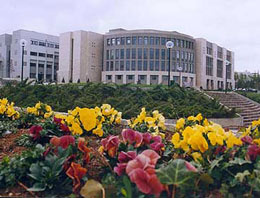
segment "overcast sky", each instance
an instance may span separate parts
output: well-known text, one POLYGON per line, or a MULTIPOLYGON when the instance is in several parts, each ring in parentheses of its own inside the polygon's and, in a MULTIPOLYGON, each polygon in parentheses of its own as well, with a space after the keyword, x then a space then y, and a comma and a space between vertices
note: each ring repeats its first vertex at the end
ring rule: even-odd
POLYGON ((260 0, 0 0, 0 34, 5 33, 10 33, 15 30, 20 29, 26 29, 51 34, 58 35, 63 32, 78 30, 88 30, 100 33, 104 33, 113 28, 121 27, 127 29, 140 29, 149 28, 161 30, 177 31, 183 33, 188 34, 196 38, 202 37, 208 40, 235 52, 235 71, 243 71, 247 70, 253 72, 260 70, 260 0))

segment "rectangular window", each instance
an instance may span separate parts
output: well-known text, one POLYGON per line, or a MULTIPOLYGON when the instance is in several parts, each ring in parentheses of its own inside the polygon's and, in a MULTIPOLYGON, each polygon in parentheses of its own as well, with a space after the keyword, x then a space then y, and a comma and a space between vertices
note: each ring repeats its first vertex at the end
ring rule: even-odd
POLYGON ((116 38, 116 45, 120 45, 120 38, 116 38))
POLYGON ((125 45, 125 37, 121 37, 121 45, 125 45))
POLYGON ((109 50, 106 50, 106 60, 109 60, 109 50))
POLYGON ((128 59, 126 62, 126 71, 130 71, 130 61, 128 59))
POLYGON ((110 39, 107 39, 107 46, 110 46, 111 42, 110 39))
POLYGON ((132 45, 136 45, 136 42, 137 38, 138 37, 134 36, 132 38, 132 45))
POLYGON ((146 71, 147 71, 148 65, 147 67, 148 63, 146 60, 144 60, 143 65, 143 70, 146 71))
POLYGON ((114 62, 112 60, 110 63, 110 71, 114 71, 114 62))
POLYGON ((143 58, 146 59, 148 58, 148 48, 144 48, 143 51, 144 55, 143 53, 143 58))
POLYGON ((158 59, 159 59, 159 55, 160 53, 159 49, 155 49, 155 58, 158 59))
POLYGON ((142 48, 138 48, 138 59, 142 59, 142 48))
POLYGON ((124 49, 120 49, 120 59, 124 59, 124 49))
POLYGON ((142 36, 138 36, 138 45, 143 45, 143 37, 142 36))
POLYGON ((30 55, 33 56, 37 56, 37 52, 30 52, 30 55))
POLYGON ((126 51, 126 59, 130 59, 130 48, 127 48, 126 51))
POLYGON ((165 61, 161 61, 161 71, 165 71, 165 61))
POLYGON ((156 37, 155 44, 158 45, 160 44, 160 37, 156 37))
POLYGON ((154 45, 154 37, 150 37, 150 45, 154 45))
POLYGON ((106 71, 109 71, 109 61, 107 61, 106 64, 106 71))
POLYGON ((227 65, 226 66, 227 79, 231 79, 231 64, 227 65))
POLYGON ((40 40, 39 45, 40 46, 46 46, 46 43, 45 42, 41 42, 40 40))
POLYGON ((136 61, 132 61, 131 64, 131 70, 134 71, 136 70, 136 61))
POLYGON ((119 59, 119 49, 116 49, 115 52, 115 58, 118 59, 119 59))
POLYGON ((166 38, 165 37, 161 37, 161 45, 165 45, 166 43, 166 38))
POLYGON ((165 49, 161 49, 161 59, 163 59, 164 61, 165 57, 165 49))
POLYGON ((39 53, 39 57, 45 57, 47 55, 44 53, 39 53))
POLYGON ((126 37, 126 44, 129 45, 131 44, 131 37, 126 37))
POLYGON ((176 57, 176 51, 174 50, 172 50, 172 59, 175 59, 176 57))
POLYGON ((140 60, 138 60, 138 71, 142 71, 142 61, 140 60))
POLYGON ((119 61, 115 61, 115 71, 119 71, 119 61))
POLYGON ((213 58, 206 56, 206 75, 213 76, 213 58))
POLYGON ((120 71, 124 71, 124 61, 120 61, 120 71))
POLYGON ((154 61, 150 61, 150 71, 154 71, 154 61))
POLYGON ((152 48, 150 48, 150 59, 154 59, 154 49, 152 48))
POLYGON ((217 60, 217 77, 223 78, 223 61, 217 60))
POLYGON ((146 35, 144 38, 144 45, 148 45, 148 37, 146 35))
POLYGON ((114 59, 114 50, 112 48, 110 51, 110 59, 114 59))
POLYGON ((181 59, 184 60, 184 51, 181 51, 181 59))
POLYGON ((180 40, 178 39, 176 39, 176 46, 179 47, 180 47, 180 40))
POLYGON ((47 58, 53 58, 54 57, 53 54, 47 54, 47 58))
POLYGON ((136 48, 132 48, 132 59, 136 59, 136 48))
POLYGON ((115 38, 113 38, 111 39, 112 45, 112 46, 115 45, 115 41, 116 43, 115 38))
POLYGON ((159 71, 159 61, 155 61, 155 71, 159 71))

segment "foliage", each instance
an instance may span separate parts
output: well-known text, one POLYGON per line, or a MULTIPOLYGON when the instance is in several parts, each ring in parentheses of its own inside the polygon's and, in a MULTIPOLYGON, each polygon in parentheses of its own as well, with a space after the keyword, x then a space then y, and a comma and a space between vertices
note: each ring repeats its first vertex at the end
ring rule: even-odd
POLYGON ((92 108, 106 104, 110 104, 120 112, 123 112, 123 118, 129 118, 137 116, 139 109, 145 107, 148 113, 158 109, 167 118, 178 118, 201 113, 205 116, 210 118, 229 117, 234 117, 234 112, 229 111, 219 104, 216 100, 212 100, 208 98, 201 93, 193 89, 187 89, 174 85, 169 88, 159 85, 155 87, 149 87, 145 88, 135 87, 128 85, 114 85, 98 83, 76 84, 50 85, 32 85, 25 82, 16 85, 8 84, 1 88, 0 97, 6 97, 10 100, 14 101, 19 106, 23 107, 32 106, 39 101, 50 105, 56 111, 63 112, 78 107, 82 108, 85 107, 92 108))
POLYGON ((260 90, 260 76, 259 72, 257 73, 255 73, 249 76, 245 74, 241 74, 235 73, 236 87, 239 88, 244 88, 248 89, 250 88, 260 90))
POLYGON ((252 100, 256 102, 260 103, 260 93, 246 92, 240 92, 242 91, 238 92, 239 94, 243 95, 252 100))

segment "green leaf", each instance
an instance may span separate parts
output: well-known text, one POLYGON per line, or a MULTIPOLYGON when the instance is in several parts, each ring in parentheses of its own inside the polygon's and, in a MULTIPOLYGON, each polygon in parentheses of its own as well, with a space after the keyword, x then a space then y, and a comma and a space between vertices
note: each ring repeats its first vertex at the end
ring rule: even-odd
POLYGON ((44 191, 46 189, 46 185, 48 184, 40 183, 35 183, 32 188, 27 189, 30 191, 36 191, 36 192, 40 191, 44 191))
POLYGON ((251 163, 251 161, 245 160, 241 158, 235 157, 236 158, 228 163, 232 164, 236 164, 241 165, 248 163, 251 163))
POLYGON ((179 159, 175 159, 177 160, 174 160, 169 164, 165 167, 159 168, 161 169, 156 170, 156 173, 159 179, 162 184, 173 185, 175 185, 181 188, 189 188, 193 186, 194 186, 194 181, 196 174, 197 173, 187 170, 187 169, 185 165, 185 160, 179 159))
POLYGON ((242 183, 243 182, 245 177, 250 175, 250 172, 248 170, 244 170, 246 171, 238 173, 235 175, 235 178, 241 182, 242 183))
POLYGON ((128 177, 126 175, 123 177, 123 181, 126 191, 127 195, 125 196, 128 198, 132 198, 132 190, 131 183, 128 177))

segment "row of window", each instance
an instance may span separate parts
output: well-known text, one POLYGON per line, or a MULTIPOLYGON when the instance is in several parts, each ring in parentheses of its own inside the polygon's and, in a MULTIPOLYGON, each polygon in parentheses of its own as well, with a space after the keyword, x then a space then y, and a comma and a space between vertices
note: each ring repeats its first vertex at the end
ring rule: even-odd
MULTIPOLYGON (((125 49, 116 49, 106 50, 106 60, 119 59, 125 59, 123 58, 130 59, 137 59, 135 58, 142 59, 148 59, 148 55, 149 55, 149 59, 163 59, 169 58, 169 54, 166 49, 143 48, 142 48, 129 48, 125 49)), ((172 50, 172 51, 171 55, 172 59, 179 59, 181 58, 182 60, 194 62, 194 53, 176 50, 172 50)))
POLYGON ((59 44, 47 42, 47 41, 32 40, 31 41, 31 45, 41 46, 45 46, 46 47, 59 49, 59 44))
POLYGON ((39 53, 31 51, 30 54, 32 56, 37 56, 42 57, 53 58, 54 56, 54 59, 58 59, 60 57, 57 55, 42 53, 40 53, 39 51, 39 53))
MULTIPOLYGON (((213 58, 206 56, 206 75, 211 76, 213 76, 213 58)), ((223 61, 217 60, 217 77, 223 78, 223 61)), ((231 65, 226 65, 227 79, 231 79, 231 65)))
MULTIPOLYGON (((48 69, 52 69, 53 63, 51 62, 47 62, 46 65, 47 70, 48 69)), ((30 68, 35 68, 36 70, 37 63, 35 62, 30 62, 30 68)), ((44 62, 39 62, 38 64, 38 68, 44 68, 45 64, 44 62)), ((56 72, 58 69, 58 64, 56 63, 54 63, 54 71, 56 72)))
POLYGON ((190 41, 180 39, 172 38, 161 37, 157 37, 149 36, 151 37, 145 36, 133 36, 131 37, 122 37, 112 38, 108 38, 106 42, 107 46, 122 45, 162 45, 166 45, 166 42, 171 40, 174 44, 174 46, 184 48, 190 49, 194 49, 194 43, 190 41))
MULTIPOLYGON (((106 64, 105 71, 152 71, 168 71, 169 68, 168 63, 167 61, 145 61, 147 60, 141 61, 142 60, 135 62, 137 61, 130 61, 126 60, 128 61, 107 61, 106 64)), ((182 68, 182 72, 193 73, 195 73, 195 69, 194 64, 182 63, 177 62, 173 62, 170 69, 172 71, 179 71, 180 66, 182 68)), ((104 67, 103 70, 104 72, 104 67)))
MULTIPOLYGON (((218 58, 222 59, 223 57, 223 52, 222 48, 218 47, 217 54, 217 58, 218 58)), ((209 55, 213 56, 213 49, 211 47, 207 47, 207 55, 209 55)), ((231 61, 231 52, 229 51, 227 51, 226 59, 229 61, 231 61)))
MULTIPOLYGON (((44 74, 42 73, 38 73, 38 75, 35 74, 37 73, 30 73, 30 78, 32 78, 36 79, 36 77, 37 75, 37 79, 40 81, 44 80, 44 74)), ((52 74, 46 74, 46 80, 47 82, 51 82, 53 80, 56 81, 57 80, 57 76, 58 75, 54 74, 54 78, 52 79, 52 74)))

